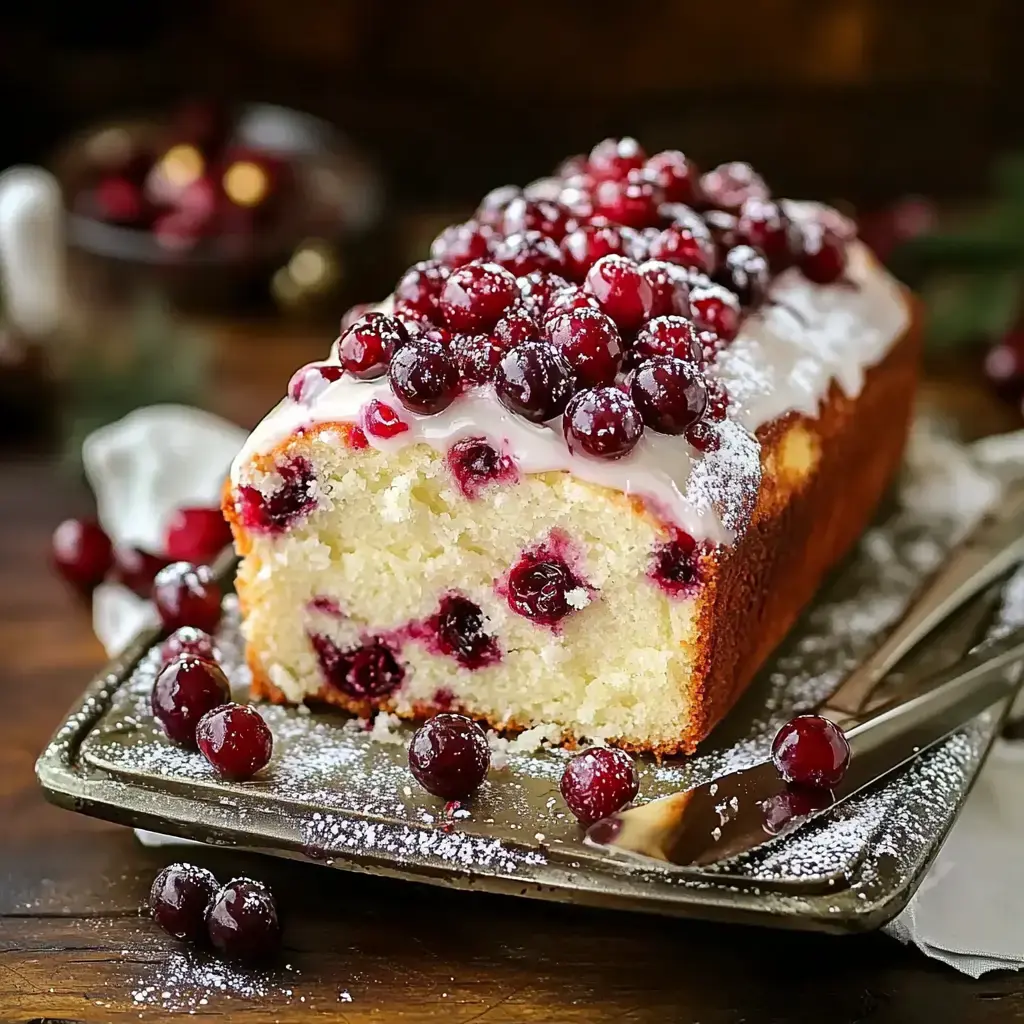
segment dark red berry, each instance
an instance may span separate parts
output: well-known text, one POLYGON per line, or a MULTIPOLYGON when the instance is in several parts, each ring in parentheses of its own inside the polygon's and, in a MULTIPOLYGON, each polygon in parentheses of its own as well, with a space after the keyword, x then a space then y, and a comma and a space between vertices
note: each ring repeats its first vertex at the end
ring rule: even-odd
POLYGON ((684 436, 689 444, 702 453, 718 450, 721 444, 721 433, 714 424, 702 419, 692 424, 686 429, 684 436))
POLYGON ((194 626, 211 633, 215 632, 221 617, 221 591, 214 580, 212 572, 207 565, 196 565, 186 562, 175 562, 160 570, 153 582, 153 598, 164 628, 170 632, 182 626, 194 626))
POLYGON ((500 453, 482 437, 471 437, 457 441, 449 449, 446 456, 446 462, 461 493, 469 499, 476 499, 484 488, 493 483, 513 483, 517 478, 515 464, 509 456, 500 453))
POLYGON ((704 414, 705 418, 713 422, 721 422, 726 419, 729 402, 729 397, 722 383, 714 378, 705 378, 705 385, 707 393, 707 406, 704 414))
POLYGON ((569 282, 558 274, 546 272, 534 271, 518 279, 523 306, 534 315, 538 317, 542 316, 547 309, 555 293, 568 286, 569 282))
POLYGON ((494 234, 493 229, 471 220, 463 224, 452 225, 444 229, 434 240, 431 246, 431 257, 451 268, 455 268, 472 261, 485 259, 489 256, 491 244, 494 234))
POLYGON ((507 348, 492 336, 483 335, 457 335, 452 344, 451 353, 460 376, 467 385, 478 385, 485 384, 493 380, 499 363, 507 348))
POLYGON ((523 305, 512 308, 500 319, 491 333, 492 338, 501 349, 506 350, 513 348, 526 341, 539 339, 540 334, 536 320, 531 310, 523 305))
POLYGON ((438 650, 443 654, 453 657, 462 667, 475 670, 498 662, 502 656, 497 640, 486 631, 486 620, 480 607, 472 601, 457 594, 450 594, 442 598, 438 612, 428 620, 427 626, 435 638, 438 650))
POLYGON ((658 209, 662 199, 660 191, 638 174, 631 174, 628 178, 603 180, 598 183, 592 197, 594 214, 606 217, 611 222, 633 228, 642 228, 658 222, 658 209))
POLYGON ((374 379, 384 375, 393 352, 405 344, 409 337, 404 325, 397 318, 378 313, 369 313, 350 327, 337 341, 337 355, 342 367, 358 379, 374 379))
POLYGON ((565 178, 585 172, 588 165, 588 158, 585 154, 579 153, 563 159, 558 165, 555 172, 558 177, 565 178))
POLYGON ((425 415, 438 413, 448 407, 458 394, 459 384, 458 370, 448 350, 440 343, 423 339, 412 341, 402 347, 394 354, 388 372, 390 383, 397 397, 410 410, 425 415))
POLYGON ((576 285, 569 285, 555 293, 551 298, 548 306, 542 317, 542 326, 546 326, 551 320, 560 315, 576 309, 589 308, 597 310, 600 308, 595 298, 576 285))
POLYGON ((639 789, 639 778, 633 759, 624 751, 608 747, 594 747, 574 756, 567 764, 560 783, 560 791, 570 810, 582 826, 586 827, 617 812, 636 797, 639 789))
POLYGON ((172 741, 191 748, 196 747, 196 729, 203 715, 231 699, 229 681, 217 663, 191 655, 185 655, 165 665, 155 680, 151 695, 151 707, 154 716, 172 741))
POLYGON ((465 333, 476 333, 489 331, 504 313, 519 297, 519 289, 514 275, 495 263, 470 263, 453 271, 445 283, 440 300, 440 309, 446 323, 452 330, 465 333))
POLYGON ((207 933, 211 944, 221 954, 232 959, 255 961, 269 958, 277 949, 280 942, 280 925, 275 901, 270 891, 260 882, 245 878, 231 880, 216 893, 207 911, 207 933))
POLYGON ((515 197, 505 208, 502 220, 502 231, 506 236, 526 232, 537 232, 557 242, 564 236, 571 221, 570 212, 557 201, 549 199, 529 199, 525 197, 515 197))
POLYGON ((174 863, 165 868, 156 876, 150 890, 149 905, 154 920, 166 932, 175 938, 199 942, 206 936, 206 910, 219 887, 216 877, 207 869, 184 863, 174 863))
POLYGON ((510 572, 507 581, 507 601, 512 610, 540 625, 555 626, 581 604, 574 599, 578 594, 584 604, 588 602, 589 596, 584 584, 565 562, 553 555, 549 556, 542 552, 538 555, 525 555, 510 572))
POLYGON ((809 222, 801 225, 798 264, 803 275, 813 282, 822 285, 834 283, 844 276, 847 264, 846 244, 838 234, 816 222, 809 222))
POLYGON ((316 477, 311 464, 307 459, 296 455, 287 462, 274 466, 274 476, 280 479, 280 486, 265 494, 265 488, 245 485, 239 486, 237 507, 242 524, 248 529, 257 532, 275 533, 286 529, 315 510, 318 504, 316 477))
POLYGON ((609 255, 598 260, 586 274, 585 290, 595 297, 601 309, 611 317, 622 331, 633 332, 650 317, 654 301, 653 289, 635 262, 622 256, 609 255))
POLYGON ((436 321, 439 317, 439 300, 449 273, 449 268, 436 260, 426 260, 413 265, 398 282, 394 291, 396 310, 400 308, 416 312, 430 320, 436 321))
POLYGON ((709 273, 714 269, 716 258, 714 244, 704 224, 700 221, 701 227, 697 230, 673 225, 662 230, 649 244, 648 251, 650 258, 689 267, 693 267, 709 273))
POLYGON ((690 289, 690 316, 700 326, 714 332, 724 341, 732 341, 738 333, 740 324, 740 305, 736 295, 719 285, 713 283, 708 285, 698 285, 690 289))
POLYGON ((669 356, 657 356, 641 364, 631 375, 630 394, 646 426, 665 434, 681 434, 702 415, 706 406, 707 396, 703 376, 693 363, 669 356))
POLYGON ((511 202, 521 196, 521 191, 517 186, 506 185, 495 188, 484 197, 476 212, 474 219, 479 223, 493 227, 501 227, 505 211, 511 202))
POLYGON ((392 407, 376 399, 371 399, 363 409, 361 420, 363 429, 366 434, 383 439, 392 438, 408 430, 408 424, 403 421, 392 407))
POLYGON ((232 537, 230 527, 219 508, 201 507, 190 507, 177 510, 172 516, 167 531, 164 549, 169 560, 199 563, 212 563, 227 545, 231 544, 232 537))
POLYGON ((548 339, 563 355, 575 372, 579 384, 593 387, 613 383, 622 361, 623 347, 619 331, 611 318, 599 310, 580 308, 558 316, 548 322, 544 329, 548 339))
POLYGON ((52 556, 55 567, 68 582, 83 591, 88 591, 101 582, 112 567, 114 555, 111 543, 107 535, 97 523, 91 520, 68 519, 61 523, 52 534, 52 556))
POLYGON ((235 781, 247 780, 267 765, 272 754, 273 742, 271 731, 257 710, 249 705, 226 703, 205 713, 196 727, 196 739, 200 752, 222 777, 235 781))
POLYGON ((710 210, 705 212, 704 219, 714 242, 720 258, 724 256, 727 251, 741 242, 738 233, 738 219, 736 214, 722 210, 710 210))
POLYGON ((565 260, 564 271, 572 280, 582 281, 590 267, 602 257, 608 255, 632 255, 633 237, 625 233, 624 229, 612 224, 599 225, 589 224, 578 228, 564 237, 561 244, 565 260))
POLYGON ((125 586, 141 597, 149 598, 152 594, 154 580, 159 572, 169 563, 167 558, 155 555, 135 547, 119 547, 114 550, 114 560, 111 578, 125 586))
POLYGON ((770 278, 768 262, 760 251, 748 245, 739 245, 727 251, 714 279, 729 291, 736 295, 741 305, 746 308, 752 308, 761 304, 766 297, 770 278))
POLYGON ((484 781, 490 764, 490 751, 484 731, 467 717, 443 712, 431 719, 415 732, 409 748, 409 766, 413 775, 421 786, 434 795, 449 800, 467 797, 484 781))
POLYGON ((654 356, 670 356, 700 364, 703 355, 696 326, 684 316, 659 316, 648 321, 638 332, 630 353, 634 366, 654 356))
POLYGON ((757 196, 753 196, 745 200, 740 210, 736 231, 739 239, 761 251, 776 272, 788 266, 792 259, 792 248, 791 244, 792 228, 789 219, 778 204, 771 200, 757 196))
POLYGON ((347 696, 356 700, 369 700, 389 696, 398 689, 404 678, 404 670, 392 650, 383 639, 374 636, 355 648, 341 650, 328 636, 312 634, 308 637, 318 660, 323 677, 328 684, 347 696))
POLYGON ((494 243, 492 258, 493 262, 504 268, 517 277, 521 277, 534 272, 562 272, 564 264, 564 256, 557 242, 537 231, 528 231, 510 235, 494 243))
POLYGON ((841 782, 849 764, 851 753, 849 744, 842 730, 828 719, 815 715, 802 715, 791 720, 780 729, 772 745, 772 759, 780 774, 787 782, 802 785, 831 788, 841 782))
POLYGON ((652 289, 653 301, 650 314, 652 318, 677 314, 685 314, 689 312, 689 288, 685 270, 674 264, 656 260, 648 260, 640 265, 640 270, 652 289))
POLYGON ((705 202, 711 207, 737 213, 746 200, 751 197, 768 198, 769 190, 760 175, 747 163, 737 161, 723 164, 704 174, 701 180, 701 190, 705 202))
POLYGON ((578 392, 569 402, 563 420, 563 429, 569 449, 574 452, 578 450, 599 458, 616 459, 628 454, 635 446, 643 434, 643 422, 631 398, 618 388, 607 386, 578 392))
POLYGON ((217 662, 217 654, 212 637, 204 631, 193 627, 186 626, 175 630, 160 647, 160 660, 163 667, 182 656, 190 656, 213 662, 217 662))
POLYGON ((543 422, 561 414, 576 387, 575 373, 566 358, 551 344, 541 341, 526 343, 504 354, 498 366, 494 380, 497 396, 505 407, 531 421, 543 422))
POLYGON ((678 150, 667 150, 657 153, 648 159, 644 168, 645 176, 661 190, 666 202, 693 205, 699 198, 699 171, 696 165, 678 150))
POLYGON ((647 156, 636 140, 630 137, 625 137, 620 139, 608 138, 594 146, 589 155, 586 171, 596 179, 623 179, 632 171, 643 167, 647 156))
POLYGON ((345 374, 342 366, 333 364, 311 363, 298 369, 290 379, 287 391, 289 397, 294 402, 309 404, 332 383, 340 379, 345 374))
POLYGON ((688 596, 699 579, 699 564, 695 540, 683 531, 677 531, 673 539, 657 548, 648 574, 666 593, 673 597, 688 596))

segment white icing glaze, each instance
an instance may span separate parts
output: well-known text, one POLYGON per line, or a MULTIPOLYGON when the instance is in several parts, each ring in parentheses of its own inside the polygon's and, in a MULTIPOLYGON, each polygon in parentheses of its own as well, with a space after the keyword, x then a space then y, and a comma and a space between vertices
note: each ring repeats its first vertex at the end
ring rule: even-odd
POLYGON ((813 285, 796 270, 785 271, 773 282, 767 307, 745 320, 737 339, 721 353, 711 372, 720 379, 731 396, 730 419, 721 425, 722 443, 719 449, 701 457, 682 439, 647 431, 630 455, 612 462, 569 453, 558 421, 538 426, 505 410, 489 388, 468 392, 440 414, 422 417, 402 407, 385 378, 366 383, 346 376, 325 388, 309 407, 284 399, 253 432, 232 466, 232 481, 237 483, 246 463, 255 454, 271 450, 295 431, 331 421, 359 422, 362 408, 374 397, 395 409, 410 429, 388 440, 366 435, 372 446, 385 451, 420 441, 442 452, 461 437, 484 436, 514 459, 521 473, 568 471, 580 479, 644 498, 656 512, 698 539, 729 544, 748 518, 760 483, 759 445, 753 434, 761 426, 792 410, 816 416, 833 379, 852 398, 862 389, 866 369, 881 360, 908 325, 909 311, 899 286, 858 241, 850 244, 847 282, 828 286, 813 285))

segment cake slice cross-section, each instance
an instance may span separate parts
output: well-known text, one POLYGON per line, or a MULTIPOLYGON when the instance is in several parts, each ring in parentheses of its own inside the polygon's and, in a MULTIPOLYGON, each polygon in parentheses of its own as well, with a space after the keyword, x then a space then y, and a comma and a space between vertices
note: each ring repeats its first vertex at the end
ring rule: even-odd
POLYGON ((329 704, 365 716, 382 709, 410 719, 454 709, 509 733, 542 725, 566 742, 600 741, 660 755, 691 752, 727 712, 814 594, 822 579, 862 533, 901 460, 917 376, 919 341, 910 301, 835 210, 813 203, 776 200, 748 165, 726 164, 702 176, 681 152, 645 156, 634 140, 608 140, 549 179, 490 193, 470 222, 447 229, 375 310, 346 322, 325 361, 297 370, 281 403, 256 428, 234 463, 224 505, 242 558, 237 583, 255 695, 276 702, 329 704))

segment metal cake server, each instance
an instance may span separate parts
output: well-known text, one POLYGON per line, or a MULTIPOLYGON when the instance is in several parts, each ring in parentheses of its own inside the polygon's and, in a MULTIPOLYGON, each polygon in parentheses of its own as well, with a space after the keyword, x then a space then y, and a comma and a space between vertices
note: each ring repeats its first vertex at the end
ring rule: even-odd
POLYGON ((911 653, 918 659, 936 645, 947 647, 952 637, 959 653, 969 648, 993 602, 984 592, 1024 559, 1024 484, 1011 486, 997 506, 972 530, 877 651, 853 672, 819 712, 844 727, 853 753, 849 770, 833 792, 787 787, 769 759, 694 788, 620 812, 589 828, 586 843, 603 851, 694 869, 716 864, 771 842, 835 807, 921 754, 994 704, 1007 701, 1019 689, 1024 673, 1011 671, 1024 657, 1024 628, 986 644, 949 667, 914 679, 914 697, 900 696, 879 706, 870 701, 880 682, 911 653))

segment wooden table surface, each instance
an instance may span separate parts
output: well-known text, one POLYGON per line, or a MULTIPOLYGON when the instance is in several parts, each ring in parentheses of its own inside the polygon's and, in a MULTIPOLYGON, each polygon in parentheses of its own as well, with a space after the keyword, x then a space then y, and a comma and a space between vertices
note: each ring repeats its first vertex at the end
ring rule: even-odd
MULTIPOLYGON (((274 971, 241 971, 171 941, 141 910, 154 873, 181 854, 140 847, 129 830, 46 805, 34 779, 33 762, 58 720, 105 658, 91 632, 88 612, 45 567, 50 532, 59 519, 89 506, 86 494, 58 474, 52 459, 12 454, 0 457, 0 812, 0 1022, 165 1020, 188 1014, 222 1020, 269 1021, 550 1022, 689 1022, 708 1024, 900 1022, 1001 1022, 1024 1019, 1024 979, 1005 971, 974 982, 883 935, 831 938, 580 909, 497 896, 456 893, 220 850, 197 849, 188 856, 224 878, 245 872, 272 884, 286 919, 283 956, 274 971)), ((266 330, 241 325, 217 333, 216 407, 247 424, 276 399, 292 367, 321 353, 326 343, 312 337, 287 343, 266 330)), ((988 400, 965 398, 958 383, 951 397, 970 406, 974 416, 992 416, 988 400)))

